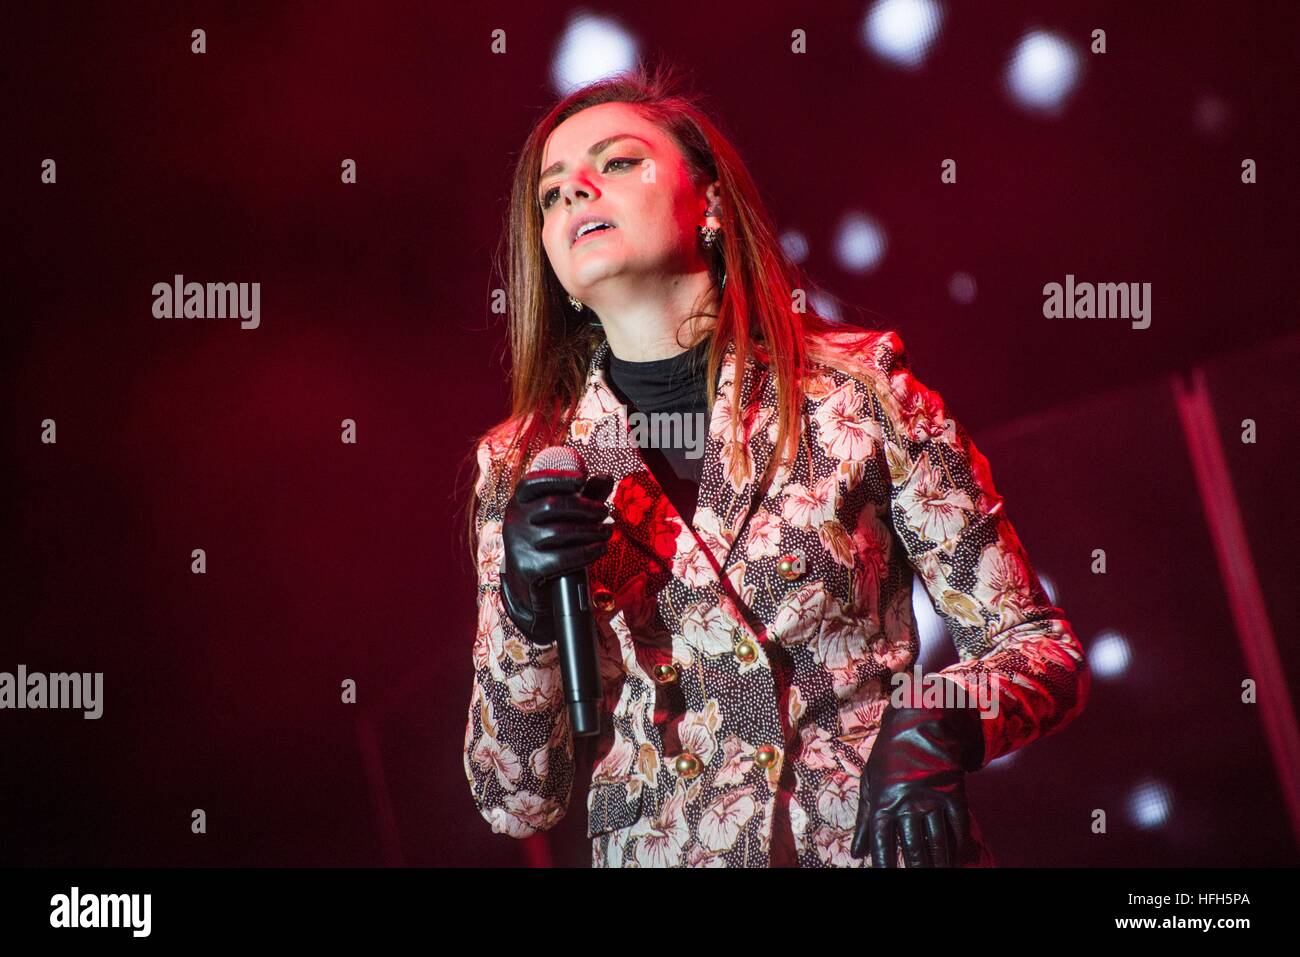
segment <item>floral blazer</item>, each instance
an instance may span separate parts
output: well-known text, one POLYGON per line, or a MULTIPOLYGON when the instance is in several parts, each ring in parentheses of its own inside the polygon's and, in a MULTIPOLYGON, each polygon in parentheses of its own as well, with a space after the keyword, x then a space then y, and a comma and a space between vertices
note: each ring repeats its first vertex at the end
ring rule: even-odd
MULTIPOLYGON (((625 412, 606 380, 607 340, 592 357, 585 395, 560 442, 578 451, 590 474, 606 471, 617 480, 608 502, 616 528, 605 555, 589 568, 607 716, 586 800, 594 866, 870 867, 848 855, 859 799, 859 781, 892 691, 891 674, 912 668, 920 647, 911 605, 913 572, 919 575, 960 656, 938 674, 976 693, 981 683, 998 697, 997 715, 984 718, 985 764, 1067 724, 1085 705, 1090 682, 1082 648, 1063 612, 1047 599, 1011 524, 986 462, 966 431, 948 416, 941 398, 911 375, 898 334, 849 328, 808 339, 814 365, 804 384, 804 432, 797 459, 781 466, 761 500, 756 481, 775 452, 776 379, 753 357, 741 372, 745 432, 734 442, 730 424, 736 346, 730 342, 719 377, 693 523, 685 523, 626 436, 625 412)), ((463 763, 475 804, 494 831, 520 838, 551 827, 567 812, 574 775, 573 749, 554 646, 533 646, 504 612, 500 587, 509 423, 490 433, 477 449, 477 624, 463 763)), ((973 821, 974 850, 967 864, 994 863, 973 821)))

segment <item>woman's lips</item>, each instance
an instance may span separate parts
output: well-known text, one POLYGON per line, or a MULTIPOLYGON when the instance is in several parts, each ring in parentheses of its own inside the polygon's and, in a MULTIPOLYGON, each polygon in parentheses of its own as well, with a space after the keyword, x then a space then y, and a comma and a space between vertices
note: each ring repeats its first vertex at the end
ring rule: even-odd
POLYGON ((574 248, 583 243, 597 237, 603 236, 617 228, 614 226, 609 226, 605 228, 593 230, 578 237, 573 244, 574 248))

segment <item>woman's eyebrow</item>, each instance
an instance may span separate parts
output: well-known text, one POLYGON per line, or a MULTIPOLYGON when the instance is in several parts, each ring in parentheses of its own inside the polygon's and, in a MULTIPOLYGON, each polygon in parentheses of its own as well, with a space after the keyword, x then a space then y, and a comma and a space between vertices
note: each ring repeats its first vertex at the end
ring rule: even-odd
MULTIPOLYGON (((639 140, 649 146, 653 146, 647 140, 635 134, 627 133, 616 133, 591 145, 587 151, 589 156, 596 156, 613 143, 625 138, 633 138, 639 140)), ((566 168, 566 164, 562 161, 557 161, 541 173, 538 183, 552 175, 563 172, 566 168)))

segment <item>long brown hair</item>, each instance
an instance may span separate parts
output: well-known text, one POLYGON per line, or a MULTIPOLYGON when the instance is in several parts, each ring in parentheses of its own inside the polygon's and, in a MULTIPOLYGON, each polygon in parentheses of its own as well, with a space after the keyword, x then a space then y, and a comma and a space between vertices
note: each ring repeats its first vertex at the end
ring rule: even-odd
MULTIPOLYGON (((701 97, 681 91, 671 65, 651 69, 639 65, 635 70, 595 81, 566 95, 532 127, 514 169, 507 221, 497 255, 496 273, 505 275, 511 360, 511 413, 506 420, 475 440, 475 445, 503 426, 519 422, 505 459, 514 463, 493 493, 509 495, 537 451, 560 441, 583 394, 592 354, 605 338, 601 329, 589 321, 589 312, 575 312, 549 263, 541 241, 542 213, 535 196, 546 139, 559 124, 584 109, 613 101, 632 105, 675 141, 696 186, 719 180, 722 200, 721 231, 710 266, 715 293, 721 287, 717 314, 695 309, 682 323, 701 316, 714 320, 704 337, 683 345, 688 348, 710 336, 706 381, 715 382, 729 342, 734 340, 736 369, 732 407, 733 438, 743 434, 740 373, 751 355, 774 374, 779 402, 776 451, 758 483, 765 490, 777 466, 796 453, 801 439, 802 381, 808 361, 806 334, 835 327, 814 313, 796 311, 791 303, 795 289, 807 290, 798 267, 786 256, 754 182, 734 146, 705 113, 701 97)), ((466 519, 471 555, 475 554, 477 496, 471 494, 466 519)), ((708 411, 712 412, 715 391, 708 389, 708 411)))

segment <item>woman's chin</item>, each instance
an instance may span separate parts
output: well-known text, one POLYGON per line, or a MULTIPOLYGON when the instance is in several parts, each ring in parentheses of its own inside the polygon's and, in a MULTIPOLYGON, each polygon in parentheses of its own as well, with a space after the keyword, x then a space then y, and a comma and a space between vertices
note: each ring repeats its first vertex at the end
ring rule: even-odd
POLYGON ((596 261, 598 257, 593 256, 590 261, 584 262, 575 270, 573 274, 577 284, 585 290, 591 290, 595 285, 618 277, 623 271, 621 261, 610 258, 596 261))

